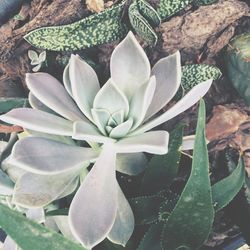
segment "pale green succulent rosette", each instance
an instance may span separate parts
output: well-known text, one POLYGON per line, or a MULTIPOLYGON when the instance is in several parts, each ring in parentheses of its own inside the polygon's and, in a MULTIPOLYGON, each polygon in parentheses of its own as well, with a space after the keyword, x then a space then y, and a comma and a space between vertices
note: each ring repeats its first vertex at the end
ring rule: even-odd
POLYGON ((206 94, 212 83, 212 80, 205 81, 192 88, 185 96, 166 112, 159 114, 160 110, 174 97, 180 85, 181 79, 181 65, 179 52, 162 59, 151 69, 147 56, 131 32, 129 32, 125 39, 116 47, 111 57, 111 77, 101 89, 96 74, 92 68, 78 56, 72 55, 69 63, 64 72, 64 87, 53 77, 45 73, 27 74, 27 84, 31 92, 30 97, 30 102, 33 108, 25 108, 15 109, 6 114, 1 116, 1 120, 21 126, 34 132, 32 136, 22 139, 15 144, 11 157, 10 163, 26 171, 16 182, 14 193, 14 202, 25 207, 41 207, 72 192, 77 186, 79 178, 90 162, 95 163, 83 181, 72 201, 69 212, 69 222, 72 233, 77 240, 86 248, 92 248, 106 238, 117 244, 125 245, 134 230, 134 219, 132 211, 116 179, 116 170, 130 175, 139 173, 144 170, 146 163, 144 152, 155 154, 166 154, 168 150, 168 132, 163 130, 150 130, 176 116, 190 107, 206 94), (71 138, 99 144, 99 149, 77 146, 71 138), (60 138, 70 138, 66 141, 62 142, 60 138))

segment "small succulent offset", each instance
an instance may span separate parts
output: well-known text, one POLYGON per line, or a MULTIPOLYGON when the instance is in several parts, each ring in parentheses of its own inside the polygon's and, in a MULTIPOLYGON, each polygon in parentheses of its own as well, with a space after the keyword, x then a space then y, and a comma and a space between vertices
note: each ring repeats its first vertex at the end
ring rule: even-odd
POLYGON ((95 71, 77 55, 72 55, 69 63, 65 69, 63 78, 64 82, 64 87, 51 75, 44 73, 27 74, 27 85, 30 90, 29 100, 32 108, 21 108, 15 109, 0 117, 3 121, 24 127, 32 135, 18 141, 14 147, 8 164, 21 168, 25 173, 16 181, 13 198, 13 202, 27 208, 44 206, 55 200, 72 193, 78 187, 79 175, 82 182, 73 199, 69 211, 69 224, 73 235, 85 248, 92 248, 106 238, 117 244, 125 245, 133 232, 134 224, 134 219, 132 211, 116 179, 116 170, 131 175, 137 174, 144 170, 147 162, 144 152, 155 154, 166 154, 168 150, 168 132, 163 130, 150 130, 176 116, 190 107, 206 94, 212 83, 212 79, 200 83, 194 87, 179 101, 172 107, 164 113, 158 113, 175 95, 181 83, 181 65, 179 52, 158 61, 152 69, 145 53, 130 31, 125 39, 116 47, 111 56, 111 77, 101 88, 95 71), (91 147, 83 146, 82 141, 88 142, 91 147), (90 163, 94 163, 89 173, 87 168, 90 163))
POLYGON ((34 72, 38 72, 46 61, 46 51, 41 52, 38 56, 38 53, 36 51, 32 50, 28 50, 28 56, 31 61, 31 65, 37 65, 31 70, 34 72))

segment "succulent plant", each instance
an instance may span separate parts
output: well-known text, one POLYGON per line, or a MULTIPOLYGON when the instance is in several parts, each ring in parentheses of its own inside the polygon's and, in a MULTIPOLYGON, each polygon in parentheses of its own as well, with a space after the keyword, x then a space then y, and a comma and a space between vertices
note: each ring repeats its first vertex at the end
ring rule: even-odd
POLYGON ((127 174, 134 175, 144 170, 147 162, 144 152, 155 154, 166 154, 168 150, 168 132, 164 130, 150 130, 180 114, 197 102, 208 90, 212 83, 212 79, 200 83, 194 87, 179 101, 172 107, 164 113, 158 113, 175 95, 180 85, 181 79, 181 65, 179 52, 158 61, 152 69, 145 53, 130 31, 125 39, 116 47, 111 56, 111 77, 101 88, 96 74, 92 68, 77 55, 72 55, 69 63, 64 72, 64 88, 57 79, 46 73, 27 74, 26 80, 30 93, 29 98, 32 108, 17 108, 1 116, 0 120, 24 127, 32 135, 18 141, 14 146, 8 165, 24 170, 24 174, 16 180, 13 198, 13 202, 28 208, 45 206, 54 200, 72 193, 77 188, 79 181, 79 175, 82 182, 73 199, 69 211, 69 225, 74 236, 85 248, 91 248, 106 238, 117 244, 125 245, 133 232, 134 224, 134 219, 132 211, 116 179, 116 170, 127 174), (88 142, 91 147, 81 146, 84 141, 88 142), (94 163, 89 173, 87 168, 90 163, 94 163))
POLYGON ((36 65, 33 69, 32 67, 32 71, 35 72, 39 71, 43 65, 46 61, 46 51, 41 52, 38 56, 38 53, 36 51, 32 50, 28 50, 28 56, 31 61, 31 65, 36 65))

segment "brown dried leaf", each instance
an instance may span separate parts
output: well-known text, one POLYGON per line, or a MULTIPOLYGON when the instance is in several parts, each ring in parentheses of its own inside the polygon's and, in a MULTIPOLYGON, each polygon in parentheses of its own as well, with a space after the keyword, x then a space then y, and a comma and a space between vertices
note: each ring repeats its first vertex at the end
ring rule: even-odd
POLYGON ((19 132, 23 132, 23 128, 19 126, 11 126, 1 125, 0 123, 0 133, 6 133, 19 132))
POLYGON ((206 129, 206 134, 207 138, 209 141, 218 140, 226 137, 236 132, 239 128, 241 124, 245 122, 248 118, 247 114, 237 109, 235 109, 220 105, 214 107, 212 117, 208 123, 206 129))
POLYGON ((98 13, 104 10, 104 1, 102 0, 86 0, 86 3, 87 7, 90 11, 98 13))

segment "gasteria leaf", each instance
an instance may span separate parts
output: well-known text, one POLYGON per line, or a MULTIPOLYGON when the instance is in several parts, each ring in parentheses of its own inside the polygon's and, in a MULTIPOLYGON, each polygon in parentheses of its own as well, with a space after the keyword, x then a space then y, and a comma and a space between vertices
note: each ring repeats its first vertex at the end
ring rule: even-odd
POLYGON ((209 168, 208 155, 205 136, 205 105, 202 99, 200 103, 194 150, 192 168, 190 176, 182 193, 173 211, 170 215, 164 227, 162 238, 162 248, 172 250, 182 247, 186 247, 188 249, 198 249, 207 238, 211 229, 214 217, 214 211, 212 201, 212 196, 209 175, 209 168))
POLYGON ((12 210, 4 205, 0 204, 0 225, 3 230, 24 250, 36 249, 37 250, 46 250, 50 249, 57 250, 87 250, 76 243, 65 238, 61 235, 53 231, 48 229, 41 225, 31 220, 26 218, 21 214, 12 210))

